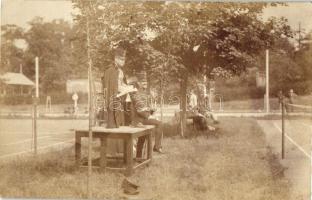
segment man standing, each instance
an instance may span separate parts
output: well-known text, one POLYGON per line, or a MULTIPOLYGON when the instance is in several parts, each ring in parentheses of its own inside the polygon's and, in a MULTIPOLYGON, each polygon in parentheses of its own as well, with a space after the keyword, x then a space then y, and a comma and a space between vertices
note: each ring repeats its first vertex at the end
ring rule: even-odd
POLYGON ((77 93, 76 92, 72 95, 72 99, 74 102, 74 115, 77 115, 78 109, 78 98, 79 98, 77 93))
POLYGON ((124 76, 122 69, 125 64, 126 55, 126 51, 121 47, 117 47, 115 51, 115 64, 106 70, 104 74, 103 87, 105 91, 106 89, 105 105, 107 110, 107 128, 117 128, 122 125, 124 125, 123 106, 123 101, 124 97, 117 97, 118 94, 122 89, 125 84, 126 86, 124 76))
MULTIPOLYGON (((124 113, 125 109, 124 106, 126 98, 128 93, 124 91, 128 91, 129 87, 126 82, 122 69, 125 65, 126 53, 125 49, 120 46, 116 48, 115 53, 114 65, 108 68, 105 72, 102 80, 103 84, 103 88, 105 95, 105 108, 107 111, 107 124, 106 128, 118 128, 125 125, 125 120, 124 113)), ((108 154, 115 156, 119 153, 123 153, 123 141, 114 139, 108 139, 108 154)))
POLYGON ((196 108, 197 106, 197 97, 193 90, 191 90, 190 95, 189 105, 192 110, 196 108))

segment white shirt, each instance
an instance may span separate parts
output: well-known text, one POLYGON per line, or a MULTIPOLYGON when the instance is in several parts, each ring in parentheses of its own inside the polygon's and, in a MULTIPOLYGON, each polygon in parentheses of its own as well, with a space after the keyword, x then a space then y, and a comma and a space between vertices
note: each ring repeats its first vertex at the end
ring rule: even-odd
POLYGON ((193 93, 191 93, 190 99, 190 103, 189 103, 192 108, 193 108, 197 106, 197 96, 193 93))
MULTIPOLYGON (((118 69, 119 73, 118 74, 118 90, 119 92, 123 90, 123 87, 127 86, 124 82, 124 75, 123 71, 119 68, 118 69)), ((126 98, 126 102, 131 102, 131 99, 129 94, 127 94, 126 98)))

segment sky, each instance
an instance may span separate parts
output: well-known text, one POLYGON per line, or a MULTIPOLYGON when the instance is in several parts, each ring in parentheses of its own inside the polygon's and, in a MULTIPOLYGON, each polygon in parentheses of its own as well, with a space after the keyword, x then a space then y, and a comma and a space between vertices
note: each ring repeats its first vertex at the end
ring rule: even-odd
POLYGON ((292 3, 288 3, 288 6, 271 7, 264 10, 264 13, 263 18, 266 19, 271 16, 276 16, 280 17, 283 16, 287 18, 290 26, 294 29, 298 29, 300 23, 302 28, 307 32, 312 31, 312 1, 310 2, 292 3))
POLYGON ((39 16, 43 17, 46 21, 50 21, 57 18, 57 19, 62 18, 68 21, 72 22, 72 18, 71 14, 72 10, 72 5, 70 0, 1 0, 1 24, 15 24, 24 28, 27 28, 28 22, 32 20, 35 16, 39 16))
MULTIPOLYGON (((28 25, 27 23, 36 16, 41 16, 47 21, 58 18, 62 18, 68 21, 72 22, 72 17, 71 13, 73 12, 72 5, 70 0, 1 0, 1 24, 15 24, 22 27, 27 29, 28 25)), ((303 3, 304 2, 298 3, 289 3, 289 6, 285 6, 266 8, 264 11, 263 19, 266 19, 271 16, 276 16, 278 17, 283 16, 287 18, 292 28, 297 29, 300 21, 302 28, 304 28, 307 32, 312 30, 312 3, 307 2, 303 3)))

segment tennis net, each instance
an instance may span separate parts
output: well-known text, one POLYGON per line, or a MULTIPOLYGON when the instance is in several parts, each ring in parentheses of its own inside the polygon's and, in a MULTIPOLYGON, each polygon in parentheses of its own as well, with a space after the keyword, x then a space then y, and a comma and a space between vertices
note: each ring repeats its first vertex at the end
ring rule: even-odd
POLYGON ((311 159, 310 150, 310 144, 312 133, 312 106, 308 105, 293 104, 287 103, 283 103, 281 113, 282 111, 281 119, 281 123, 279 128, 282 133, 282 158, 285 158, 285 152, 289 151, 288 147, 284 144, 289 144, 293 147, 294 146, 299 150, 307 157, 311 159))

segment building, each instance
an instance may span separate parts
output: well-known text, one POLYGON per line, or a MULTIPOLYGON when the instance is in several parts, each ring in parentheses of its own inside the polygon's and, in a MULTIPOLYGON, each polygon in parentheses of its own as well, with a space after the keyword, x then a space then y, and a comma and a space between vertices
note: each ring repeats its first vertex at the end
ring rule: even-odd
MULTIPOLYGON (((88 83, 88 79, 74 79, 72 80, 67 80, 66 85, 66 91, 68 94, 79 93, 88 93, 88 89, 89 87, 88 83)), ((93 87, 95 87, 96 91, 99 92, 101 91, 101 88, 102 86, 100 81, 94 81, 94 83, 93 87)))
POLYGON ((18 73, 8 72, 0 76, 0 96, 30 96, 35 84, 28 78, 22 73, 18 73))

